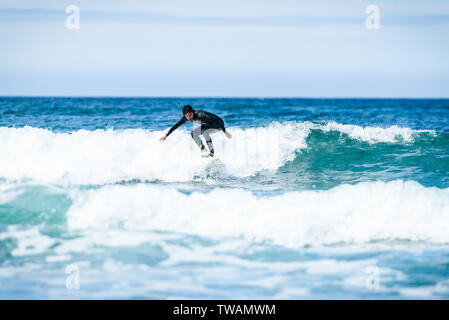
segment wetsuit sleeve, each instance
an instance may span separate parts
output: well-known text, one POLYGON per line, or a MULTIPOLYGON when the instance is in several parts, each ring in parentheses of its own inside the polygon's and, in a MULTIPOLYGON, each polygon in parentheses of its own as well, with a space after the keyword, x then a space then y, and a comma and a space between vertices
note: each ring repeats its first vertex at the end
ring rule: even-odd
POLYGON ((220 127, 224 133, 225 131, 226 133, 226 130, 223 119, 219 118, 220 127))
POLYGON ((218 116, 214 115, 215 114, 210 114, 211 118, 211 122, 213 122, 215 126, 216 127, 224 132, 226 131, 223 119, 218 116))
POLYGON ((167 137, 180 126, 186 122, 187 121, 185 117, 182 117, 177 123, 170 128, 166 135, 167 137))

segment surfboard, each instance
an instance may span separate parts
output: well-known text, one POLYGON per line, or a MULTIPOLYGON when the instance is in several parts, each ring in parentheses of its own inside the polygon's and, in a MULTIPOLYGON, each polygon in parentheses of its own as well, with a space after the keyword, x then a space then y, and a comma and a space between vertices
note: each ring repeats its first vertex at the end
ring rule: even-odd
POLYGON ((219 158, 213 157, 214 158, 210 158, 210 162, 208 162, 212 165, 224 165, 224 164, 219 158))
POLYGON ((190 147, 190 151, 192 155, 194 155, 198 153, 200 154, 200 157, 206 160, 210 160, 210 162, 214 161, 215 160, 218 160, 219 163, 223 164, 222 163, 216 156, 212 157, 211 158, 209 154, 209 150, 206 146, 206 151, 208 152, 201 152, 200 148, 195 144, 193 143, 191 143, 190 147))
POLYGON ((204 160, 206 164, 204 171, 207 175, 212 177, 217 176, 221 176, 225 170, 225 165, 220 159, 216 158, 208 158, 204 160))

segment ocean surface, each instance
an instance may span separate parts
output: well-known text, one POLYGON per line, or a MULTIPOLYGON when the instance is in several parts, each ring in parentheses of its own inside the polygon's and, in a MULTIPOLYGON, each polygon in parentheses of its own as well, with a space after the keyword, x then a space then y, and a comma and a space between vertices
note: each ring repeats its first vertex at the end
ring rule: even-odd
POLYGON ((0 299, 322 299, 449 299, 449 100, 426 99, 314 99, 154 98, 44 98, 0 97, 0 299), (158 139, 182 116, 181 109, 184 104, 215 113, 223 118, 233 138, 229 140, 221 132, 213 136, 217 160, 202 159, 190 136, 191 124, 183 125, 163 142, 158 139))

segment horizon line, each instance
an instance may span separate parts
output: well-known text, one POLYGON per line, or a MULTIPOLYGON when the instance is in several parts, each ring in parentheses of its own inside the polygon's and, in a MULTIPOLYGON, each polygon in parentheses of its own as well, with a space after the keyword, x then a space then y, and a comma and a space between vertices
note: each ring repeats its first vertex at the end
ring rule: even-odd
POLYGON ((122 95, 124 96, 92 95, 17 95, 0 95, 0 99, 3 98, 97 98, 136 99, 150 99, 154 98, 163 99, 403 99, 428 100, 435 99, 445 100, 449 99, 449 96, 421 97, 390 96, 377 97, 369 96, 345 96, 347 97, 339 96, 208 96, 183 96, 181 95, 177 96, 173 95, 163 96, 130 96, 122 95))

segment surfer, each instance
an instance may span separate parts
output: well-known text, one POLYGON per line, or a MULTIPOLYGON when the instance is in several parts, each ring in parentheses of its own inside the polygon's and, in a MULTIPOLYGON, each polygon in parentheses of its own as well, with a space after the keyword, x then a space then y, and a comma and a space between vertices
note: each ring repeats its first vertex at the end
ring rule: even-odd
POLYGON ((221 130, 223 131, 227 138, 231 139, 231 134, 225 129, 224 122, 221 118, 211 113, 201 110, 195 110, 189 105, 185 105, 182 110, 183 116, 177 123, 170 128, 168 132, 164 136, 160 138, 160 141, 164 141, 172 132, 187 121, 198 123, 201 125, 195 129, 190 133, 195 142, 200 147, 203 156, 207 156, 214 157, 214 150, 212 142, 210 135, 221 130), (207 151, 200 137, 201 134, 204 137, 208 147, 209 152, 207 155, 207 151))

